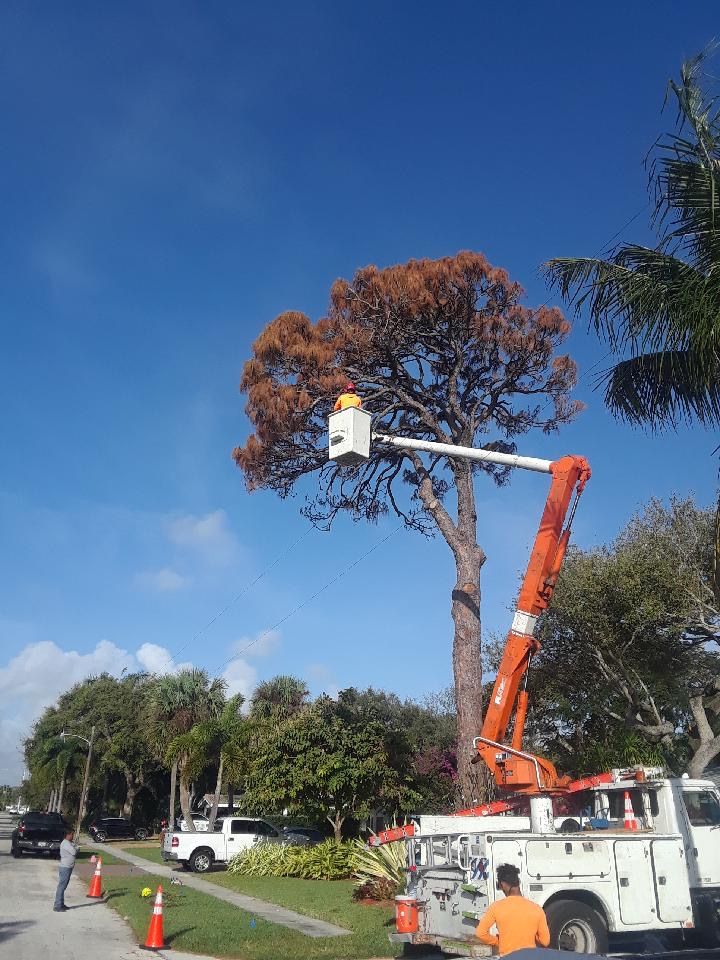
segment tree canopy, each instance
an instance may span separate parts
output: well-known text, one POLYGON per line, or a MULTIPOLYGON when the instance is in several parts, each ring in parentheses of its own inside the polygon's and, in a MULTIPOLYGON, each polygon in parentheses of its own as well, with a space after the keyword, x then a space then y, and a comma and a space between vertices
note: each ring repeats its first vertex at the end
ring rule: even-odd
POLYGON ((480 569, 486 557, 478 543, 474 477, 487 473, 498 485, 508 481, 508 468, 403 450, 376 442, 366 463, 347 470, 327 460, 327 416, 349 377, 355 384, 377 432, 514 453, 515 439, 535 429, 549 433, 573 419, 581 405, 569 397, 577 375, 571 357, 559 352, 571 328, 558 309, 523 305, 521 286, 479 253, 463 252, 450 258, 416 260, 384 269, 371 266, 359 270, 351 280, 339 280, 332 286, 327 314, 314 324, 303 312, 287 311, 269 323, 255 342, 240 382, 253 432, 233 453, 250 489, 267 488, 288 497, 306 475, 314 475, 313 486, 302 486, 308 500, 303 512, 317 524, 328 526, 340 512, 372 521, 393 513, 408 527, 424 533, 440 532, 453 553, 457 575, 450 605, 454 624, 453 660, 458 718, 460 783, 467 801, 478 799, 472 743, 481 723, 480 569), (455 512, 445 501, 451 488, 455 495, 455 512))
POLYGON ((692 500, 673 499, 667 506, 654 500, 607 546, 569 551, 551 606, 541 619, 539 634, 543 647, 533 666, 530 688, 535 702, 529 729, 543 750, 550 751, 566 771, 583 775, 619 763, 664 760, 672 768, 699 776, 720 750, 720 615, 712 591, 713 511, 698 508, 692 500))
POLYGON ((376 807, 394 813, 412 808, 421 798, 410 786, 410 771, 396 768, 390 762, 386 727, 378 720, 343 707, 342 696, 338 704, 327 697, 321 697, 313 705, 275 728, 264 740, 262 755, 255 764, 249 777, 245 804, 257 812, 269 809, 272 805, 286 807, 291 814, 303 814, 332 824, 336 839, 341 839, 343 823, 349 818, 357 819, 367 817, 376 807))

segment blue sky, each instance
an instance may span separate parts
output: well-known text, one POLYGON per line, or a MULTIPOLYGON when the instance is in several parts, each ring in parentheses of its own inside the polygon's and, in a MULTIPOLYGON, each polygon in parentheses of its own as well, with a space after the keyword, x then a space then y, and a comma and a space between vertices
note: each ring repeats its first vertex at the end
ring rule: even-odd
MULTIPOLYGON (((37 712, 68 684, 92 672, 191 662, 224 673, 236 690, 281 671, 303 675, 314 692, 370 683, 418 698, 451 682, 450 556, 445 544, 399 530, 345 577, 311 600, 314 593, 396 527, 341 523, 329 534, 306 532, 297 502, 246 492, 229 452, 248 433, 237 382, 252 341, 266 322, 288 307, 322 316, 331 282, 363 265, 479 249, 526 287, 529 306, 549 299, 537 266, 552 255, 597 253, 637 213, 622 238, 648 241, 644 155, 673 116, 660 114, 666 81, 716 30, 714 5, 658 2, 588 7, 567 2, 540 5, 416 2, 232 4, 228 3, 4 4, 0 13, 0 108, 3 116, 1 261, 3 338, 0 353, 3 465, 0 481, 0 781, 19 776, 18 740, 37 712)), ((588 456, 595 471, 577 519, 575 541, 585 545, 609 539, 648 497, 692 493, 709 504, 716 482, 715 436, 696 428, 654 439, 615 423, 592 388, 592 372, 605 350, 579 321, 569 343, 583 376, 578 393, 589 409, 557 437, 525 437, 520 451, 547 458, 574 451, 588 456)), ((502 491, 479 481, 479 540, 489 556, 482 575, 485 630, 502 630, 545 496, 545 479, 529 474, 502 491)))

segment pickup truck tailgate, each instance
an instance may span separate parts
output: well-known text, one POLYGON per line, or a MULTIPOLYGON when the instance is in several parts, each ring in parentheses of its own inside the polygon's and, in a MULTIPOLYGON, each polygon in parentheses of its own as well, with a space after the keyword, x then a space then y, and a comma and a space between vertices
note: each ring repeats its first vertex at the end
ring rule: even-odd
POLYGON ((162 847, 161 846, 162 855, 163 860, 178 860, 178 853, 179 839, 178 835, 168 831, 163 834, 162 847), (173 840, 175 837, 175 842, 173 846, 173 840))

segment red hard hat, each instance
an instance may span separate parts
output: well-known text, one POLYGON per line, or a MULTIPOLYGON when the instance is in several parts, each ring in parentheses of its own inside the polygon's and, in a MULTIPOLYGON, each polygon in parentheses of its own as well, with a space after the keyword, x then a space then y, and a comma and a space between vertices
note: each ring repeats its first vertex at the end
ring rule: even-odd
POLYGON ((351 392, 355 391, 355 387, 354 383, 350 382, 346 385, 345 391, 351 392))

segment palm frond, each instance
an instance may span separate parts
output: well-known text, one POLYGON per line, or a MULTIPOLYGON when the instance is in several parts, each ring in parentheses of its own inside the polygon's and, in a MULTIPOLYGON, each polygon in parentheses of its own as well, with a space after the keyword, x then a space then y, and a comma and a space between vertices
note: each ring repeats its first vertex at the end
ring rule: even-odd
POLYGON ((719 496, 716 510, 715 521, 715 542, 713 562, 713 574, 712 581, 713 591, 716 601, 720 606, 720 494, 719 496))
POLYGON ((609 261, 598 258, 555 258, 545 265, 545 273, 551 287, 557 287, 562 297, 574 305, 576 312, 587 306, 594 327, 618 352, 629 345, 637 350, 682 349, 692 346, 699 352, 715 345, 720 338, 720 279, 711 281, 689 264, 663 251, 636 245, 623 246, 609 261))
POLYGON ((718 44, 713 42, 701 53, 682 65, 679 84, 670 79, 667 90, 674 95, 677 106, 677 130, 658 140, 650 167, 650 176, 655 185, 655 225, 663 230, 665 243, 677 241, 679 247, 697 268, 707 274, 720 262, 720 113, 717 108, 718 99, 703 90, 701 71, 704 62, 715 50, 718 44))
POLYGON ((720 360, 717 355, 709 373, 707 358, 698 359, 691 351, 662 351, 642 354, 620 362, 601 375, 599 379, 605 386, 605 402, 615 415, 635 425, 648 425, 652 429, 668 426, 677 426, 680 422, 696 420, 705 425, 720 425, 720 360))

